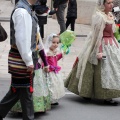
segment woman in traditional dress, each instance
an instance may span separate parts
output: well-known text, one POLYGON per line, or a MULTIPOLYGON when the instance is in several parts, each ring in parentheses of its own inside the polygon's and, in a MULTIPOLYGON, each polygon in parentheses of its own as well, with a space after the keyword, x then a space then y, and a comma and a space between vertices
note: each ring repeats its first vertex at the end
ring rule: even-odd
POLYGON ((92 18, 92 25, 91 30, 87 38, 84 46, 82 50, 76 60, 70 73, 65 82, 65 85, 68 90, 80 96, 89 100, 92 98, 101 99, 103 99, 105 104, 111 105, 115 105, 119 104, 111 99, 114 98, 120 97, 120 47, 113 34, 115 31, 115 27, 114 18, 111 12, 113 7, 113 0, 98 0, 97 7, 97 8, 92 18))

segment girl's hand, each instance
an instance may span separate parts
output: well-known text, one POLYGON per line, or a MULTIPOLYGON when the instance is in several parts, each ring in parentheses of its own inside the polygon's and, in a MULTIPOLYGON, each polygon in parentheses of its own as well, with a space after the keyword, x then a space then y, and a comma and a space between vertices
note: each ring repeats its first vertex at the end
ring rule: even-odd
POLYGON ((101 60, 103 56, 103 53, 98 53, 97 55, 97 59, 101 60))
POLYGON ((48 73, 49 71, 49 66, 45 66, 47 67, 44 67, 44 71, 48 73))
POLYGON ((64 51, 63 53, 65 56, 66 52, 66 51, 64 51))

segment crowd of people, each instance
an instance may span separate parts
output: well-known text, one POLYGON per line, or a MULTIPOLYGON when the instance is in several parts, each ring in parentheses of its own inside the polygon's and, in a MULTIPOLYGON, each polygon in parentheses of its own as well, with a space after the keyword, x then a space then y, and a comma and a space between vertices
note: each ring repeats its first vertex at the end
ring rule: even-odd
POLYGON ((72 69, 64 83, 61 73, 61 68, 58 64, 58 61, 67 53, 59 51, 60 36, 67 28, 71 23, 71 30, 74 31, 75 29, 75 20, 77 17, 77 0, 54 0, 53 6, 55 10, 51 11, 46 4, 48 2, 45 0, 16 0, 16 4, 14 9, 11 14, 10 23, 10 49, 8 57, 8 70, 11 75, 11 84, 8 92, 5 96, 0 103, 0 120, 2 120, 6 116, 9 111, 18 112, 22 112, 23 120, 34 120, 34 112, 44 112, 47 110, 51 109, 51 105, 59 105, 59 99, 65 95, 65 87, 70 91, 88 101, 92 99, 102 99, 105 104, 115 106, 119 103, 113 100, 113 98, 120 97, 120 66, 119 68, 120 60, 120 46, 115 37, 114 34, 116 31, 115 17, 112 13, 114 5, 114 0, 98 0, 97 5, 94 13, 92 17, 91 30, 86 39, 86 41, 83 47, 75 61, 72 69), (60 33, 51 33, 46 40, 44 45, 42 40, 44 37, 44 24, 47 24, 47 16, 49 13, 51 15, 56 14, 58 23, 60 26, 60 33), (65 9, 68 3, 68 9, 66 17, 67 19, 66 24, 64 19, 65 9))

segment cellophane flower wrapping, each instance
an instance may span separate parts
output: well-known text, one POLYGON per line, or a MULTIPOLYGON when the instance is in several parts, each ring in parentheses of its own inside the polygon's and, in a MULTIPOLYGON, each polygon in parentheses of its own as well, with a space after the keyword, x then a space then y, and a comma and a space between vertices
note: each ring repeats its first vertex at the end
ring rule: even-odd
POLYGON ((65 53, 68 48, 69 50, 69 48, 74 41, 76 37, 75 33, 73 32, 75 31, 67 30, 60 35, 60 40, 62 44, 62 48, 65 53))
POLYGON ((120 25, 116 25, 116 32, 114 33, 115 37, 118 41, 120 44, 120 25))

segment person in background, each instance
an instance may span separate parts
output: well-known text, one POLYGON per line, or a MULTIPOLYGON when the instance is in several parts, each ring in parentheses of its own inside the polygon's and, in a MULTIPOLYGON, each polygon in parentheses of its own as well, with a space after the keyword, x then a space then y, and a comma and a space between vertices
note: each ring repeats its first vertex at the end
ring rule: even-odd
POLYGON ((34 6, 35 12, 37 16, 39 23, 40 30, 40 34, 42 39, 44 38, 44 25, 47 24, 47 19, 48 15, 52 15, 56 13, 56 10, 50 10, 48 6, 45 4, 47 4, 47 0, 38 0, 36 5, 34 6))
POLYGON ((63 33, 66 29, 65 20, 64 18, 65 14, 65 9, 67 6, 67 4, 68 0, 53 0, 54 3, 53 4, 54 9, 58 9, 57 10, 56 14, 58 23, 60 27, 60 33, 59 34, 63 33))
POLYGON ((16 5, 11 15, 10 24, 10 43, 11 47, 9 52, 8 61, 8 70, 11 75, 11 84, 8 92, 5 96, 0 102, 0 120, 4 120, 3 119, 15 104, 16 103, 17 103, 19 99, 22 107, 22 110, 23 120, 34 120, 34 115, 33 100, 32 96, 33 90, 33 83, 34 71, 36 64, 38 60, 38 56, 37 54, 39 53, 44 62, 46 68, 45 69, 46 73, 48 70, 48 63, 47 63, 44 51, 43 45, 41 41, 39 41, 39 30, 37 18, 35 15, 31 5, 34 5, 36 2, 36 0, 19 0, 19 1, 16 5))
POLYGON ((114 3, 113 12, 115 16, 115 20, 116 24, 120 24, 120 0, 114 0, 114 3))
POLYGON ((16 3, 20 0, 15 0, 15 4, 18 4, 16 3))
POLYGON ((77 19, 77 1, 75 0, 69 0, 68 5, 67 15, 66 18, 67 18, 66 25, 66 30, 70 24, 71 26, 71 30, 74 31, 75 29, 75 19, 77 19))

